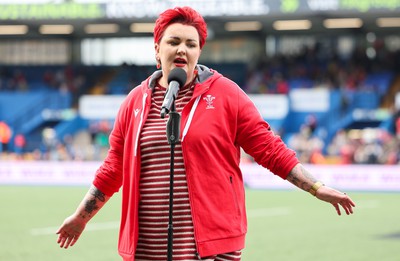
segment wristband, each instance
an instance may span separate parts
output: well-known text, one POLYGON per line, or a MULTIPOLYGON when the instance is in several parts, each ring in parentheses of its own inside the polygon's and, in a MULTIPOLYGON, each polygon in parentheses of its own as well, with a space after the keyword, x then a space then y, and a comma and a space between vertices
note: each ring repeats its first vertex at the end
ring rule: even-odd
POLYGON ((318 181, 314 183, 308 192, 314 196, 316 196, 316 193, 318 189, 322 186, 324 186, 324 184, 322 182, 318 181))

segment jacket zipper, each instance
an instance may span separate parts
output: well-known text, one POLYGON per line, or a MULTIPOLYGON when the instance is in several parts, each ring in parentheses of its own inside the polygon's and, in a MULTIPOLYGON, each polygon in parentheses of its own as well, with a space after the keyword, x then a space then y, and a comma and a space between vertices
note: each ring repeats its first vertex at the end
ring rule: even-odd
MULTIPOLYGON (((200 94, 196 99, 193 105, 189 114, 188 119, 184 127, 181 140, 182 148, 182 153, 185 154, 185 150, 185 146, 183 142, 186 135, 191 124, 193 117, 194 113, 196 110, 201 98, 202 94, 200 94)), ((195 240, 196 250, 195 254, 198 260, 201 260, 201 257, 198 251, 198 246, 196 238, 196 231, 195 220, 194 215, 192 215, 192 219, 194 231, 194 236, 195 240)), ((189 194, 189 200, 191 209, 193 212, 193 205, 191 202, 191 198, 190 194, 191 189, 190 188, 189 179, 187 179, 189 194)), ((186 169, 186 175, 188 174, 186 169)), ((184 161, 185 161, 185 155, 184 156, 184 161)), ((186 166, 185 162, 184 163, 186 166)))
POLYGON ((196 99, 193 106, 192 107, 188 117, 187 123, 186 123, 184 128, 183 131, 182 135, 181 142, 183 142, 185 137, 187 133, 193 118, 194 113, 197 107, 199 102, 202 95, 199 95, 196 99))
POLYGON ((140 116, 140 120, 137 131, 136 136, 135 143, 134 156, 137 156, 137 152, 139 139, 140 131, 141 125, 142 127, 144 113, 146 102, 147 97, 147 93, 146 92, 143 96, 142 101, 142 108, 140 116))

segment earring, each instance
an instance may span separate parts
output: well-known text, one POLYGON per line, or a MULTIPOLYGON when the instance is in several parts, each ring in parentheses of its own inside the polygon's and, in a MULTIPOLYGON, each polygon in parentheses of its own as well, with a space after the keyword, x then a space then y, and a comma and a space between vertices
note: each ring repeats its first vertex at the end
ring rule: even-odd
POLYGON ((158 69, 162 68, 161 67, 161 65, 160 58, 156 57, 157 64, 156 67, 158 69))

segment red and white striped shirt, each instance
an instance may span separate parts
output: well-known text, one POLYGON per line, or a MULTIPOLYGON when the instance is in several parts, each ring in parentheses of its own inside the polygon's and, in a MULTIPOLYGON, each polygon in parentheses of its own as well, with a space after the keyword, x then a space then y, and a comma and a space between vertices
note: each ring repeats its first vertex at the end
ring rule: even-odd
MULTIPOLYGON (((170 154, 170 146, 168 143, 166 133, 166 123, 168 119, 168 114, 163 120, 160 116, 160 111, 166 89, 158 84, 153 92, 151 107, 147 120, 144 125, 140 136, 141 152, 141 157, 142 163, 141 167, 140 190, 141 198, 139 208, 139 238, 136 252, 135 259, 139 261, 143 260, 154 261, 167 259, 167 250, 169 211, 170 154)), ((194 231, 190 207, 189 196, 181 144, 176 144, 174 157, 174 180, 173 215, 173 260, 199 260, 196 254, 196 247, 194 237, 194 231)), ((185 88, 180 90, 175 102, 176 106, 176 111, 180 113, 183 108, 189 101, 193 94, 193 88, 185 88)), ((202 259, 207 261, 222 260, 232 261, 241 259, 241 251, 236 251, 202 259)))

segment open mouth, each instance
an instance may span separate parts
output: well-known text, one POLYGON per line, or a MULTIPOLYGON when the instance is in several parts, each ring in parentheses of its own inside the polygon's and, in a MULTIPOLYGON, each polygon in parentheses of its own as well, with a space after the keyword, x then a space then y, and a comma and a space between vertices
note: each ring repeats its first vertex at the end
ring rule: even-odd
POLYGON ((186 60, 179 58, 178 58, 174 60, 175 65, 176 64, 185 65, 187 63, 186 60))

